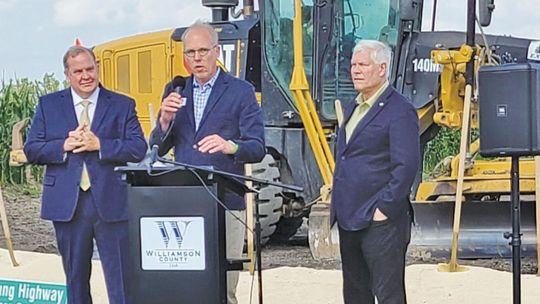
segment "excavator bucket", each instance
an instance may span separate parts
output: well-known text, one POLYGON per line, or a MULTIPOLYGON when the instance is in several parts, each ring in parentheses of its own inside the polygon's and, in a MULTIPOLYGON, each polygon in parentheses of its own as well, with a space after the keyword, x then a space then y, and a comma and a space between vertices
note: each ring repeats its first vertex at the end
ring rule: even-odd
POLYGON ((329 205, 320 203, 312 206, 309 218, 309 222, 308 239, 310 248, 313 258, 317 260, 326 259, 335 259, 339 257, 339 237, 337 228, 337 224, 332 227, 330 226, 329 211, 329 205))
MULTIPOLYGON (((505 238, 504 234, 512 230, 510 201, 467 201, 462 204, 461 223, 459 232, 458 251, 458 258, 479 258, 512 257, 512 248, 509 244, 510 240, 505 238)), ((415 214, 415 223, 412 229, 411 242, 409 249, 409 254, 421 258, 442 257, 449 257, 451 250, 454 204, 453 202, 414 202, 413 206, 415 214)), ((521 210, 522 256, 534 256, 536 251, 535 201, 521 201, 521 210)))
POLYGON ((311 207, 309 218, 308 240, 312 255, 316 260, 327 259, 335 259, 339 257, 339 237, 337 225, 331 227, 330 222, 330 198, 331 186, 324 186, 320 189, 321 197, 321 201, 311 207))

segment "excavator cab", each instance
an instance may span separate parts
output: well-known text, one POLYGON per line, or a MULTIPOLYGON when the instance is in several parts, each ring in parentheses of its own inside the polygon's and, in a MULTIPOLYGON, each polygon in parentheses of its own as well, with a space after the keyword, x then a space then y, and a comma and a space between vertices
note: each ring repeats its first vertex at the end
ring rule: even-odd
MULTIPOLYGON (((357 94, 353 87, 350 75, 350 60, 353 48, 359 39, 374 39, 383 41, 395 49, 398 43, 401 23, 400 14, 400 1, 396 0, 384 1, 354 1, 350 0, 328 1, 321 3, 315 3, 311 0, 303 0, 301 8, 302 14, 302 26, 303 58, 306 75, 313 97, 317 102, 317 107, 321 121, 335 124, 336 117, 334 105, 334 101, 338 99, 345 103, 353 99, 357 94)), ((291 80, 293 60, 293 36, 294 0, 263 0, 262 26, 264 41, 262 45, 265 59, 263 63, 282 91, 292 101, 293 99, 288 89, 291 80)))

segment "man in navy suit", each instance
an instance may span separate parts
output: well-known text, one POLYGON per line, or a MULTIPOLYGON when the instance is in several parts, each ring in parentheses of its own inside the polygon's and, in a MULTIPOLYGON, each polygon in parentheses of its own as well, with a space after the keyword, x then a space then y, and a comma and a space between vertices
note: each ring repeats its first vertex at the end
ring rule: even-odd
POLYGON ((127 203, 127 184, 113 168, 131 162, 139 162, 145 155, 147 147, 136 113, 134 100, 107 90, 99 85, 97 64, 92 50, 79 46, 75 46, 68 49, 64 57, 64 71, 71 87, 67 89, 41 97, 28 134, 24 150, 30 163, 47 165, 43 181, 42 206, 41 215, 43 219, 52 220, 55 229, 59 251, 62 257, 68 291, 68 304, 92 303, 89 284, 94 238, 97 244, 105 276, 110 304, 127 303, 125 287, 126 273, 126 260, 128 256, 127 203))
POLYGON ((420 157, 419 134, 419 123, 416 110, 408 100, 388 84, 388 71, 391 55, 391 49, 379 41, 362 40, 354 48, 351 63, 351 75, 355 88, 360 93, 355 101, 345 110, 344 121, 339 131, 336 157, 337 161, 333 185, 331 215, 332 224, 338 222, 343 279, 343 292, 345 303, 374 303, 376 297, 379 304, 395 304, 406 303, 404 280, 405 259, 407 247, 410 239, 410 227, 412 220, 412 208, 409 198, 413 182, 418 169, 420 157))
MULTIPOLYGON (((253 86, 246 82, 231 76, 216 66, 220 51, 217 32, 209 24, 197 22, 183 32, 184 53, 187 64, 193 75, 187 79, 185 89, 179 94, 174 91, 171 84, 166 87, 157 125, 151 134, 150 145, 159 144, 159 155, 164 154, 174 146, 175 160, 194 165, 211 165, 217 169, 238 174, 244 174, 244 164, 261 161, 265 154, 263 115, 257 103, 253 86)), ((245 203, 243 198, 228 191, 225 195, 226 215, 226 238, 228 258, 240 258, 243 250, 245 227, 239 219, 245 219, 245 203)), ((239 273, 228 271, 227 276, 227 293, 228 303, 238 303, 235 294, 239 273)))

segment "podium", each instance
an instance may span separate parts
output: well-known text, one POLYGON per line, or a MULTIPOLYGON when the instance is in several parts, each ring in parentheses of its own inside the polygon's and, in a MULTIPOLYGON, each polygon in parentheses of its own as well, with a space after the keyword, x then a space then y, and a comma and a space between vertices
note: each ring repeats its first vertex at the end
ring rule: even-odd
MULTIPOLYGON (((114 170, 121 172, 128 183, 128 210, 130 250, 133 254, 130 259, 130 275, 128 279, 127 293, 130 297, 130 302, 143 304, 180 303, 184 304, 227 303, 227 289, 226 272, 230 270, 242 270, 243 260, 226 260, 225 221, 225 209, 217 200, 223 201, 225 190, 234 192, 242 196, 248 191, 258 191, 245 185, 243 181, 251 181, 257 184, 271 185, 302 193, 302 187, 216 170, 210 167, 196 166, 164 159, 157 156, 159 146, 153 145, 148 164, 137 167, 118 167, 114 170), (152 166, 157 161, 175 166, 157 168, 152 166)), ((256 212, 255 230, 257 249, 256 262, 258 275, 259 303, 263 304, 262 289, 262 262, 260 238, 261 228, 257 205, 256 212)))
POLYGON ((122 172, 128 183, 128 210, 130 250, 132 254, 130 261, 131 274, 128 279, 128 292, 134 303, 182 303, 205 304, 227 303, 226 295, 227 291, 226 272, 233 269, 240 270, 242 264, 227 261, 226 257, 224 208, 212 196, 222 199, 225 189, 237 181, 226 180, 213 174, 199 170, 166 167, 153 169, 150 175, 145 167, 121 167, 116 170, 122 172))

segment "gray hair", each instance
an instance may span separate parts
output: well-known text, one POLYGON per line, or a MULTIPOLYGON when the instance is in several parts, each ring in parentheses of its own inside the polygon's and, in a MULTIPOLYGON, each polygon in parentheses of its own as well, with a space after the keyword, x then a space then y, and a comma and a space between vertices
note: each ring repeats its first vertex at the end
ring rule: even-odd
POLYGON ((391 55, 392 57, 392 52, 389 46, 379 41, 375 40, 360 40, 355 46, 353 50, 353 55, 358 52, 366 50, 370 50, 371 59, 372 59, 374 63, 379 64, 386 63, 386 73, 388 76, 388 69, 390 65, 391 55))
POLYGON ((96 58, 95 55, 92 50, 83 46, 82 46, 74 45, 76 46, 71 46, 66 52, 63 57, 63 66, 66 71, 69 67, 68 63, 68 59, 71 58, 75 57, 82 53, 86 53, 90 55, 95 65, 97 66, 96 58))
POLYGON ((209 35, 211 39, 211 41, 213 45, 217 45, 218 43, 218 35, 216 31, 209 23, 199 20, 197 20, 197 21, 188 27, 184 32, 181 37, 181 40, 184 41, 189 33, 193 30, 198 29, 205 30, 209 35))

